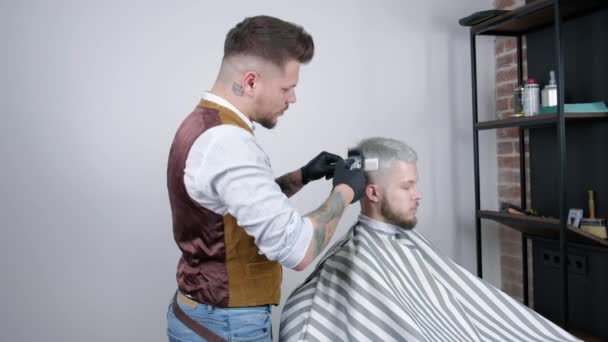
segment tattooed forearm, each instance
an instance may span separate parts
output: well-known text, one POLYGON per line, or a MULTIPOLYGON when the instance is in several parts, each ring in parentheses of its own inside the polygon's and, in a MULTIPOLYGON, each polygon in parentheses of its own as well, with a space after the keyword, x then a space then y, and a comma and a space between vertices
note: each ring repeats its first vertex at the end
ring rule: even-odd
POLYGON ((284 194, 288 197, 292 196, 299 191, 302 187, 301 175, 299 170, 297 170, 284 175, 276 179, 275 181, 279 186, 284 194))
POLYGON ((314 244, 314 257, 318 256, 332 237, 337 225, 336 219, 339 219, 345 208, 344 201, 341 192, 335 192, 330 197, 319 209, 311 213, 311 217, 315 221, 314 244))
POLYGON ((348 196, 348 191, 344 192, 344 188, 337 187, 332 190, 332 192, 325 202, 317 209, 305 216, 311 221, 313 228, 313 237, 309 244, 304 259, 293 269, 300 271, 306 268, 323 250, 327 245, 331 239, 341 218, 344 211, 350 200, 345 200, 344 196, 348 196))

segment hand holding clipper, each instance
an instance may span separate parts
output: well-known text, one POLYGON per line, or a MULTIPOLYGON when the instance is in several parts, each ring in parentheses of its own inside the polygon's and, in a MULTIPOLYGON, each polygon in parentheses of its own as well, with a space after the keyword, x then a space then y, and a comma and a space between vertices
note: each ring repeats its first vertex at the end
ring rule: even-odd
POLYGON ((333 188, 341 184, 344 184, 350 187, 353 191, 354 195, 353 200, 350 202, 353 203, 357 201, 363 196, 366 183, 364 172, 362 168, 356 168, 350 169, 354 161, 350 160, 347 161, 343 160, 338 160, 335 165, 335 169, 333 181, 333 188))

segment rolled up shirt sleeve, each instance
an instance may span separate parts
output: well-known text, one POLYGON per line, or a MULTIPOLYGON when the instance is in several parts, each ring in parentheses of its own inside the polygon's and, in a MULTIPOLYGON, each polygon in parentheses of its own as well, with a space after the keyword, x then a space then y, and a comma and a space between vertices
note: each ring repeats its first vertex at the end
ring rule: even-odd
POLYGON ((305 255, 313 234, 312 222, 298 213, 275 181, 268 156, 259 145, 254 136, 237 127, 225 125, 212 128, 199 137, 192 147, 188 157, 184 179, 188 192, 192 198, 204 207, 220 215, 230 214, 236 218, 238 224, 253 238, 261 253, 271 260, 275 260, 289 268, 293 268, 301 262, 305 255))

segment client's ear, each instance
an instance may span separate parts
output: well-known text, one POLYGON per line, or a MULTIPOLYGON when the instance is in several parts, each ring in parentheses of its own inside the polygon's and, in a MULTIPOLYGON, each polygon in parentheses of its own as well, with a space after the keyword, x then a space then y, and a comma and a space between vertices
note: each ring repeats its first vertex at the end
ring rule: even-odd
POLYGON ((375 184, 367 184, 365 188, 365 195, 368 200, 373 203, 377 203, 380 201, 379 192, 378 186, 375 184))

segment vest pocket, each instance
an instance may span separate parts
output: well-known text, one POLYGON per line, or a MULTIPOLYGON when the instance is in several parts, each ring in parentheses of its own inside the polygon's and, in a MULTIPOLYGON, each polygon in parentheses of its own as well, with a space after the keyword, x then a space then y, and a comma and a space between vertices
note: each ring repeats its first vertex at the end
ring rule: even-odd
POLYGON ((263 262, 251 263, 246 265, 246 287, 249 298, 258 305, 269 304, 278 304, 280 299, 281 277, 281 268, 280 264, 274 261, 265 261, 263 262))

